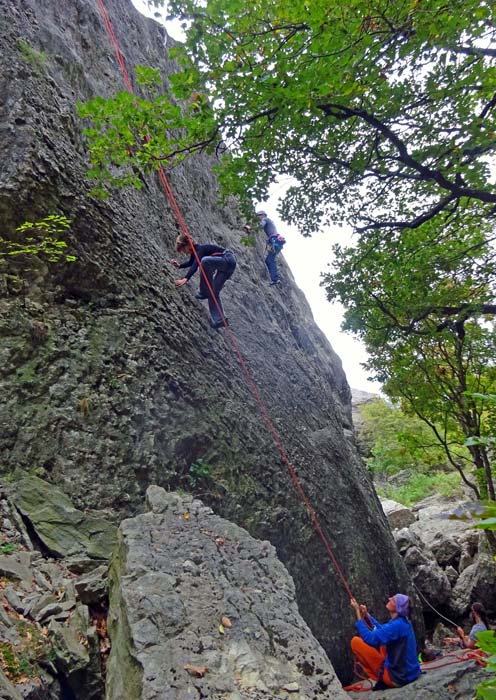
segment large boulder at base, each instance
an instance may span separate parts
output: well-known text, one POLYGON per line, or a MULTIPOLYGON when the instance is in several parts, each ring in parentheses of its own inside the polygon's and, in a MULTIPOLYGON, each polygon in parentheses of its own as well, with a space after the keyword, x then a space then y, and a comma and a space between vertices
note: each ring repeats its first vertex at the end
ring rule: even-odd
POLYGON ((203 698, 219 700, 265 700, 269 698, 326 700, 346 698, 327 657, 298 612, 293 581, 278 559, 271 543, 254 540, 241 528, 220 518, 199 501, 151 486, 148 490, 148 502, 153 511, 122 522, 119 532, 119 543, 111 568, 109 626, 112 645, 107 674, 107 700, 185 700, 203 698))
POLYGON ((17 484, 12 499, 16 507, 35 532, 36 536, 49 553, 56 556, 67 557, 78 555, 84 555, 91 559, 104 561, 110 558, 116 537, 116 527, 102 518, 87 515, 75 507, 67 496, 51 484, 34 476, 22 478, 17 484))

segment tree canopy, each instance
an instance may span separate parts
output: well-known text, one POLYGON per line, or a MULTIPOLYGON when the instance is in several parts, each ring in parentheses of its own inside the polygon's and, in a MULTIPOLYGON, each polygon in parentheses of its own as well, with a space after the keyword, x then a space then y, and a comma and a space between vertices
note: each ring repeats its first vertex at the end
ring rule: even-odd
MULTIPOLYGON (((308 232, 315 231, 323 221, 351 223, 358 231, 414 228, 438 216, 460 216, 466 206, 481 219, 493 214, 496 198, 490 179, 489 159, 495 148, 496 53, 493 3, 476 0, 457 0, 448 4, 435 0, 369 0, 294 2, 283 0, 171 0, 169 12, 184 19, 186 43, 173 50, 184 70, 170 77, 173 93, 190 105, 181 114, 183 130, 166 136, 150 130, 151 141, 145 145, 129 133, 133 151, 141 162, 151 157, 170 161, 176 154, 201 147, 213 150, 222 142, 230 151, 221 168, 226 186, 248 198, 263 199, 271 182, 280 174, 292 177, 294 184, 286 194, 282 215, 308 232)), ((163 119, 171 129, 174 119, 163 119)))

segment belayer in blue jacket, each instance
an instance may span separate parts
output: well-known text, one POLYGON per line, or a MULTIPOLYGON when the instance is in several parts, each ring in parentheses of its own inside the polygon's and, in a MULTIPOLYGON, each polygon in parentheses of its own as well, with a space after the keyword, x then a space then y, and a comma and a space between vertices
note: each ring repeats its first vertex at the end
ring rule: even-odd
POLYGON ((412 625, 409 619, 410 615, 410 601, 408 596, 401 594, 396 594, 388 599, 386 606, 391 618, 387 623, 381 624, 368 613, 366 606, 359 604, 353 597, 350 602, 357 616, 356 627, 359 635, 352 638, 351 647, 355 656, 369 678, 376 682, 374 690, 403 686, 417 679, 421 672, 417 652, 417 645, 412 625))

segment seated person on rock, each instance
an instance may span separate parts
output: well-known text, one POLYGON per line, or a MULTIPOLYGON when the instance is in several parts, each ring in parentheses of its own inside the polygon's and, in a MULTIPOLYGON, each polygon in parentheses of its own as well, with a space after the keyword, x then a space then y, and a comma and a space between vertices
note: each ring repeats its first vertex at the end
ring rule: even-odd
POLYGON ((201 263, 202 273, 200 279, 199 292, 195 297, 199 299, 208 299, 212 328, 219 328, 227 324, 220 299, 220 293, 225 283, 232 275, 236 267, 236 259, 232 251, 213 244, 198 244, 184 234, 180 234, 176 240, 176 252, 190 254, 189 259, 181 264, 175 259, 170 261, 173 266, 179 269, 190 268, 184 278, 175 280, 175 286, 180 287, 184 286, 195 273, 198 268, 197 257, 201 263), (210 288, 216 297, 212 298, 210 288))
POLYGON ((361 605, 353 598, 350 602, 356 614, 357 619, 356 626, 359 635, 352 638, 351 645, 353 653, 369 678, 377 683, 373 690, 378 690, 403 686, 417 679, 421 672, 417 654, 417 645, 413 628, 409 619, 410 613, 410 601, 408 596, 401 594, 396 594, 388 599, 386 606, 391 618, 387 623, 381 624, 369 614, 365 605, 361 605))
POLYGON ((477 643, 477 635, 478 633, 489 629, 489 621, 485 610, 483 606, 480 602, 474 602, 471 607, 471 617, 474 623, 468 635, 466 635, 462 627, 458 626, 456 630, 458 637, 445 637, 444 642, 446 644, 456 644, 464 648, 472 649, 476 647, 477 643))

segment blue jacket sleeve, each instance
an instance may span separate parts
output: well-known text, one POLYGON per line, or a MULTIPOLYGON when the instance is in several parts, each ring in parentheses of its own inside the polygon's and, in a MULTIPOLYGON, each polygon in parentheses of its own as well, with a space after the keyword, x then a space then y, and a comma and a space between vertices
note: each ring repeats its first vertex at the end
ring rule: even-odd
POLYGON ((381 625, 374 620, 375 626, 373 630, 369 630, 364 621, 360 620, 356 622, 356 628, 361 638, 368 644, 372 646, 378 646, 390 643, 402 636, 402 629, 397 623, 397 618, 383 625, 381 625))

